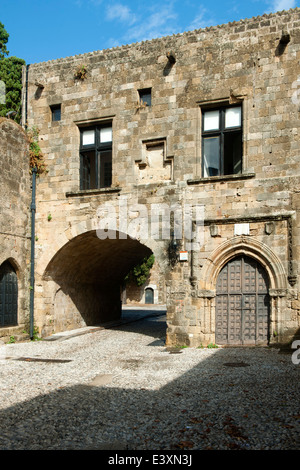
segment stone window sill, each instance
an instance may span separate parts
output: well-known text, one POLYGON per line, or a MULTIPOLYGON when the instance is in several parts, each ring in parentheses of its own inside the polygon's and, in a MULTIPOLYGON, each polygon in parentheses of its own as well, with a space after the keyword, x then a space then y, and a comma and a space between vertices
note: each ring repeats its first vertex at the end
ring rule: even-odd
POLYGON ((71 197, 86 196, 90 196, 102 194, 113 193, 120 192, 122 188, 118 187, 110 187, 108 188, 93 189, 87 190, 80 190, 66 193, 66 197, 71 197))
POLYGON ((230 181, 253 178, 255 177, 255 173, 240 173, 242 174, 226 175, 216 176, 206 177, 202 177, 194 179, 187 180, 187 184, 191 185, 194 184, 198 184, 215 182, 230 181))

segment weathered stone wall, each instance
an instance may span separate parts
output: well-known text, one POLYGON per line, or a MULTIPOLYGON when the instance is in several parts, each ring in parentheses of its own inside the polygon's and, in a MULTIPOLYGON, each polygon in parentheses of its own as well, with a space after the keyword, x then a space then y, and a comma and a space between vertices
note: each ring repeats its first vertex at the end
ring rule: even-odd
POLYGON ((0 336, 5 338, 21 334, 26 326, 28 333, 29 317, 29 285, 30 249, 30 203, 31 197, 29 168, 28 143, 27 137, 22 127, 11 120, 4 118, 0 118, 0 160, 1 164, 0 179, 0 206, 1 210, 0 225, 0 266, 8 260, 16 272, 18 280, 18 326, 0 328, 0 336))
MULTIPOLYGON (((59 250, 77 236, 95 229, 97 209, 107 201, 118 211, 120 197, 127 198, 129 204, 141 204, 150 214, 154 204, 202 205, 205 209, 201 249, 188 252, 188 260, 178 262, 173 268, 169 264, 168 251, 169 241, 147 238, 143 241, 154 253, 166 282, 168 313, 168 328, 167 341, 197 345, 215 341, 215 301, 217 276, 224 264, 237 254, 247 254, 257 260, 267 271, 270 281, 271 310, 270 341, 278 341, 290 337, 299 327, 299 141, 298 67, 300 55, 300 10, 293 10, 126 46, 29 66, 27 94, 29 126, 38 125, 49 172, 38 182, 37 233, 39 240, 36 253, 38 259, 36 317, 41 329, 45 330, 46 318, 52 321, 56 288, 49 288, 51 281, 45 278, 48 264, 59 250), (206 106, 241 103, 243 108, 243 174, 211 177, 202 177, 201 116, 206 106), (79 153, 80 126, 111 121, 113 129, 112 187, 107 189, 79 191, 80 165, 79 153), (148 107, 138 106, 138 89, 152 89, 152 105, 148 107), (52 122, 50 105, 61 104, 61 121, 52 122), (84 80, 73 78, 77 67, 86 66, 87 74, 84 80), (283 29, 291 35, 288 43, 280 43, 283 29), (247 234, 237 231, 240 223, 249 224, 247 234), (177 61, 172 65, 165 55, 171 50, 177 61)), ((181 248, 186 249, 186 239, 181 248)))
POLYGON ((122 302, 125 304, 146 304, 145 292, 147 288, 151 288, 153 290, 154 302, 152 303, 156 304, 165 305, 166 303, 165 288, 165 277, 161 274, 159 264, 155 261, 148 278, 146 282, 142 286, 138 286, 135 282, 128 283, 125 288, 122 294, 122 302))

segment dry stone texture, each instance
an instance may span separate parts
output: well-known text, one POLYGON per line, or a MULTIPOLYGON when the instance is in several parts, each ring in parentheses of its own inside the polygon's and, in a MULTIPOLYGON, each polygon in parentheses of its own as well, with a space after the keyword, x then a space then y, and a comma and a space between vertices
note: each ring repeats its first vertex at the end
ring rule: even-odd
POLYGON ((35 319, 43 336, 64 329, 106 321, 119 314, 121 277, 140 257, 154 252, 158 269, 155 285, 160 287, 159 301, 166 300, 168 311, 167 342, 196 346, 216 341, 216 322, 217 282, 220 271, 228 262, 238 256, 247 256, 255 260, 267 273, 270 305, 269 342, 290 340, 299 327, 299 133, 299 110, 300 10, 295 9, 278 13, 116 48, 30 65, 24 77, 24 98, 28 103, 25 118, 29 127, 36 125, 40 130, 40 142, 50 172, 38 181, 37 196, 36 296, 35 319), (236 104, 242 105, 242 173, 203 177, 202 114, 206 110, 236 104), (107 124, 112 124, 112 183, 109 188, 80 190, 80 132, 84 127, 107 124), (152 231, 159 207, 179 207, 188 208, 190 221, 198 219, 191 210, 203 206, 200 245, 190 250, 186 226, 180 249, 188 252, 187 260, 171 264, 170 239, 154 239, 152 231), (98 210, 106 205, 116 216, 118 231, 128 233, 134 229, 137 215, 142 229, 136 241, 102 240, 94 236, 99 223, 98 210), (139 102, 139 90, 151 88, 151 107, 139 102), (51 106, 61 104, 61 120, 52 122, 51 106), (79 66, 85 66, 87 74, 84 80, 73 77, 79 66), (289 42, 281 42, 283 29, 289 32, 289 42), (172 64, 167 55, 171 50, 177 60, 172 64), (129 218, 124 222, 124 204, 129 218))

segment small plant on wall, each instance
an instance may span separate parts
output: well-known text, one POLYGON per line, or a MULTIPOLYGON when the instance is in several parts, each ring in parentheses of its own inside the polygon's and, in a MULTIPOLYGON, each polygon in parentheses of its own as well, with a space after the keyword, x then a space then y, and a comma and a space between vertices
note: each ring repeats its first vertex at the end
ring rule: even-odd
POLYGON ((48 172, 47 167, 44 160, 44 156, 41 150, 39 143, 39 131, 35 126, 27 130, 27 133, 29 144, 30 170, 31 173, 33 168, 36 168, 37 172, 37 176, 48 172))
POLYGON ((155 259, 155 258, 153 254, 148 257, 145 257, 140 264, 136 265, 128 274, 125 278, 125 283, 130 283, 132 280, 136 285, 141 286, 146 282, 150 273, 152 267, 154 263, 155 259))
POLYGON ((139 102, 138 100, 135 108, 136 109, 136 113, 141 109, 145 109, 147 107, 147 103, 143 102, 143 100, 139 100, 139 102))
POLYGON ((83 80, 87 78, 87 69, 86 65, 80 65, 76 70, 74 74, 74 78, 79 80, 83 80))

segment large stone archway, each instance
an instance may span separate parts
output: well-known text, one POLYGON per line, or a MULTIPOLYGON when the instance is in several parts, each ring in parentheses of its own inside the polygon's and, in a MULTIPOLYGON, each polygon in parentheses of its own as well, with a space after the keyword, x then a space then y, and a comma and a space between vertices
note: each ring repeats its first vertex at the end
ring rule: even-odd
POLYGON ((71 329, 87 325, 95 325, 115 320, 121 317, 121 287, 125 276, 133 267, 145 257, 153 253, 150 247, 131 237, 125 237, 117 231, 114 238, 99 239, 96 230, 90 230, 76 236, 62 246, 47 264, 43 274, 42 282, 51 300, 51 311, 47 312, 52 318, 52 325, 55 332, 71 329))

